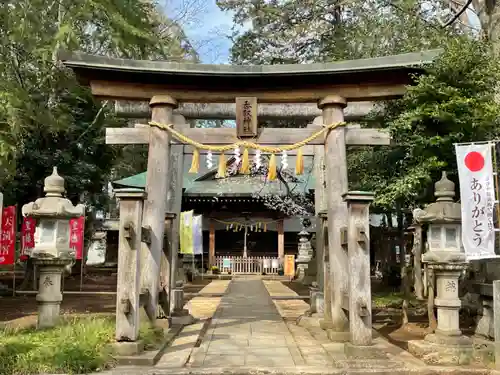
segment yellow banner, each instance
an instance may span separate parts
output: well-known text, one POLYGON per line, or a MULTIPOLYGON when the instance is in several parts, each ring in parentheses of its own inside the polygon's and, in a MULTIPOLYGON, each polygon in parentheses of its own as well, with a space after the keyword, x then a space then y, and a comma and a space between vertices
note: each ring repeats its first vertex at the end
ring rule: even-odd
POLYGON ((295 256, 293 255, 285 255, 284 260, 284 272, 285 276, 294 277, 295 275, 295 256))
POLYGON ((180 254, 194 254, 193 237, 193 215, 194 211, 192 210, 186 212, 182 212, 180 218, 180 254))

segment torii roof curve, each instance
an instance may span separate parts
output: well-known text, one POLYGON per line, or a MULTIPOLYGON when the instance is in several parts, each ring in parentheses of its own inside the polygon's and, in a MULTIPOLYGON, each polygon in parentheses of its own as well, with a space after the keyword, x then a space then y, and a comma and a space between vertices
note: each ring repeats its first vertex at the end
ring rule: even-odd
POLYGON ((256 65, 252 66, 195 64, 191 63, 121 59, 77 53, 69 54, 62 53, 59 57, 65 66, 72 69, 83 83, 90 86, 94 95, 104 98, 115 99, 146 100, 155 95, 170 95, 180 101, 191 102, 233 102, 236 96, 256 96, 260 102, 314 102, 327 95, 341 95, 347 99, 357 101, 394 98, 403 94, 406 86, 411 83, 411 74, 421 72, 423 64, 431 63, 442 50, 430 50, 391 56, 324 63, 279 65, 256 65))

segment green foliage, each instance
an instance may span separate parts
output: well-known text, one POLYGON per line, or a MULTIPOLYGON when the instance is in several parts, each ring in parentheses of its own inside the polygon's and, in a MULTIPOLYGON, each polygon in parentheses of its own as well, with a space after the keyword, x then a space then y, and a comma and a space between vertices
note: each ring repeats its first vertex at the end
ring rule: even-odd
POLYGON ((30 329, 15 331, 6 329, 0 332, 0 373, 7 375, 20 374, 61 373, 75 374, 92 372, 110 365, 112 360, 111 353, 106 347, 113 339, 114 323, 112 319, 106 318, 84 318, 71 320, 53 329, 41 330, 30 329))
MULTIPOLYGON (((378 292, 373 294, 372 303, 373 307, 380 308, 401 308, 402 305, 405 298, 404 293, 400 292, 378 292)), ((420 304, 413 295, 409 300, 410 306, 419 306, 420 304)))
POLYGON ((416 85, 408 88, 407 94, 399 100, 387 103, 375 117, 392 136, 397 146, 389 148, 367 149, 351 153, 350 158, 350 172, 357 188, 372 190, 376 192, 376 204, 387 209, 394 209, 397 203, 407 207, 412 207, 431 200, 433 191, 432 186, 443 169, 449 171, 453 177, 456 173, 456 158, 453 144, 459 142, 484 141, 497 139, 500 134, 499 124, 500 108, 495 99, 499 74, 498 60, 489 44, 464 38, 458 38, 450 41, 443 54, 432 64, 428 66, 425 74, 416 79, 416 85))
POLYGON ((58 49, 75 50, 118 57, 151 58, 196 59, 195 55, 184 46, 185 36, 179 28, 172 32, 173 22, 158 12, 154 2, 138 0, 115 1, 111 0, 54 0, 49 2, 40 0, 7 0, 0 3, 0 182, 5 198, 5 204, 24 204, 42 195, 43 180, 51 171, 53 166, 58 166, 60 174, 65 177, 71 200, 85 202, 89 208, 102 206, 106 199, 103 189, 114 165, 119 171, 122 167, 138 164, 130 161, 143 155, 143 151, 128 150, 124 153, 119 149, 104 145, 104 127, 123 125, 115 118, 108 104, 95 102, 89 91, 79 85, 71 74, 57 63, 58 49))
MULTIPOLYGON (((112 316, 69 318, 60 325, 52 329, 40 330, 33 328, 20 330, 6 329, 0 330, 0 374, 5 375, 26 375, 48 373, 84 374, 97 371, 113 365, 113 358, 108 344, 114 341, 115 320, 112 316)), ((147 324, 140 324, 140 337, 144 342, 146 350, 156 349, 164 338, 163 330, 158 328, 152 328, 147 324)))

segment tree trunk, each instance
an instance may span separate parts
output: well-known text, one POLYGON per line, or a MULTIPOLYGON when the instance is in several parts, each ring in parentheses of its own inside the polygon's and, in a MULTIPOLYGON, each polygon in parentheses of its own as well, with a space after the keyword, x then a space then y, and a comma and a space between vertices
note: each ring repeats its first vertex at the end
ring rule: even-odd
POLYGON ((415 225, 415 228, 413 238, 413 245, 414 267, 413 273, 414 279, 414 287, 416 298, 419 300, 423 300, 424 296, 422 272, 422 265, 421 261, 422 255, 422 227, 419 225, 415 225))
POLYGON ((429 329, 433 332, 436 330, 437 326, 437 320, 435 314, 434 307, 435 285, 435 280, 434 273, 432 269, 428 268, 428 313, 429 325, 429 329))
POLYGON ((35 273, 35 268, 33 260, 30 256, 28 258, 25 263, 24 278, 22 283, 19 287, 18 290, 26 290, 29 286, 31 282, 34 287, 35 285, 34 281, 35 273))
POLYGON ((401 282, 401 290, 403 294, 402 315, 402 327, 409 323, 408 312, 410 294, 410 286, 408 274, 408 269, 406 259, 406 249, 404 231, 404 218, 402 210, 399 204, 397 208, 398 236, 399 234, 398 242, 400 250, 401 282))

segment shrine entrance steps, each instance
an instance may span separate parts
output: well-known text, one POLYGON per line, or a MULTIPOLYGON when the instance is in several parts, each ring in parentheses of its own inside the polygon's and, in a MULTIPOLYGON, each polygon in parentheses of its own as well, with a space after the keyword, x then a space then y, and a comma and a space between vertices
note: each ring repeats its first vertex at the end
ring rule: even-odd
MULTIPOLYGON (((116 368, 105 374, 135 375, 150 374, 160 375, 183 374, 267 374, 375 374, 449 374, 450 369, 440 368, 433 370, 406 352, 377 336, 374 341, 383 356, 377 359, 347 358, 344 352, 344 344, 331 342, 319 327, 306 328, 298 326, 294 320, 300 308, 303 313, 306 304, 301 300, 283 298, 272 300, 276 297, 293 297, 294 292, 279 281, 273 280, 263 280, 258 276, 239 276, 230 281, 226 280, 216 280, 207 286, 207 294, 202 290, 199 296, 190 301, 192 315, 203 318, 200 322, 185 327, 165 353, 156 366, 147 368, 143 367, 116 368), (224 294, 222 298, 207 297, 216 290, 224 294)), ((476 370, 468 368, 455 368, 453 374, 475 374, 476 370)))

